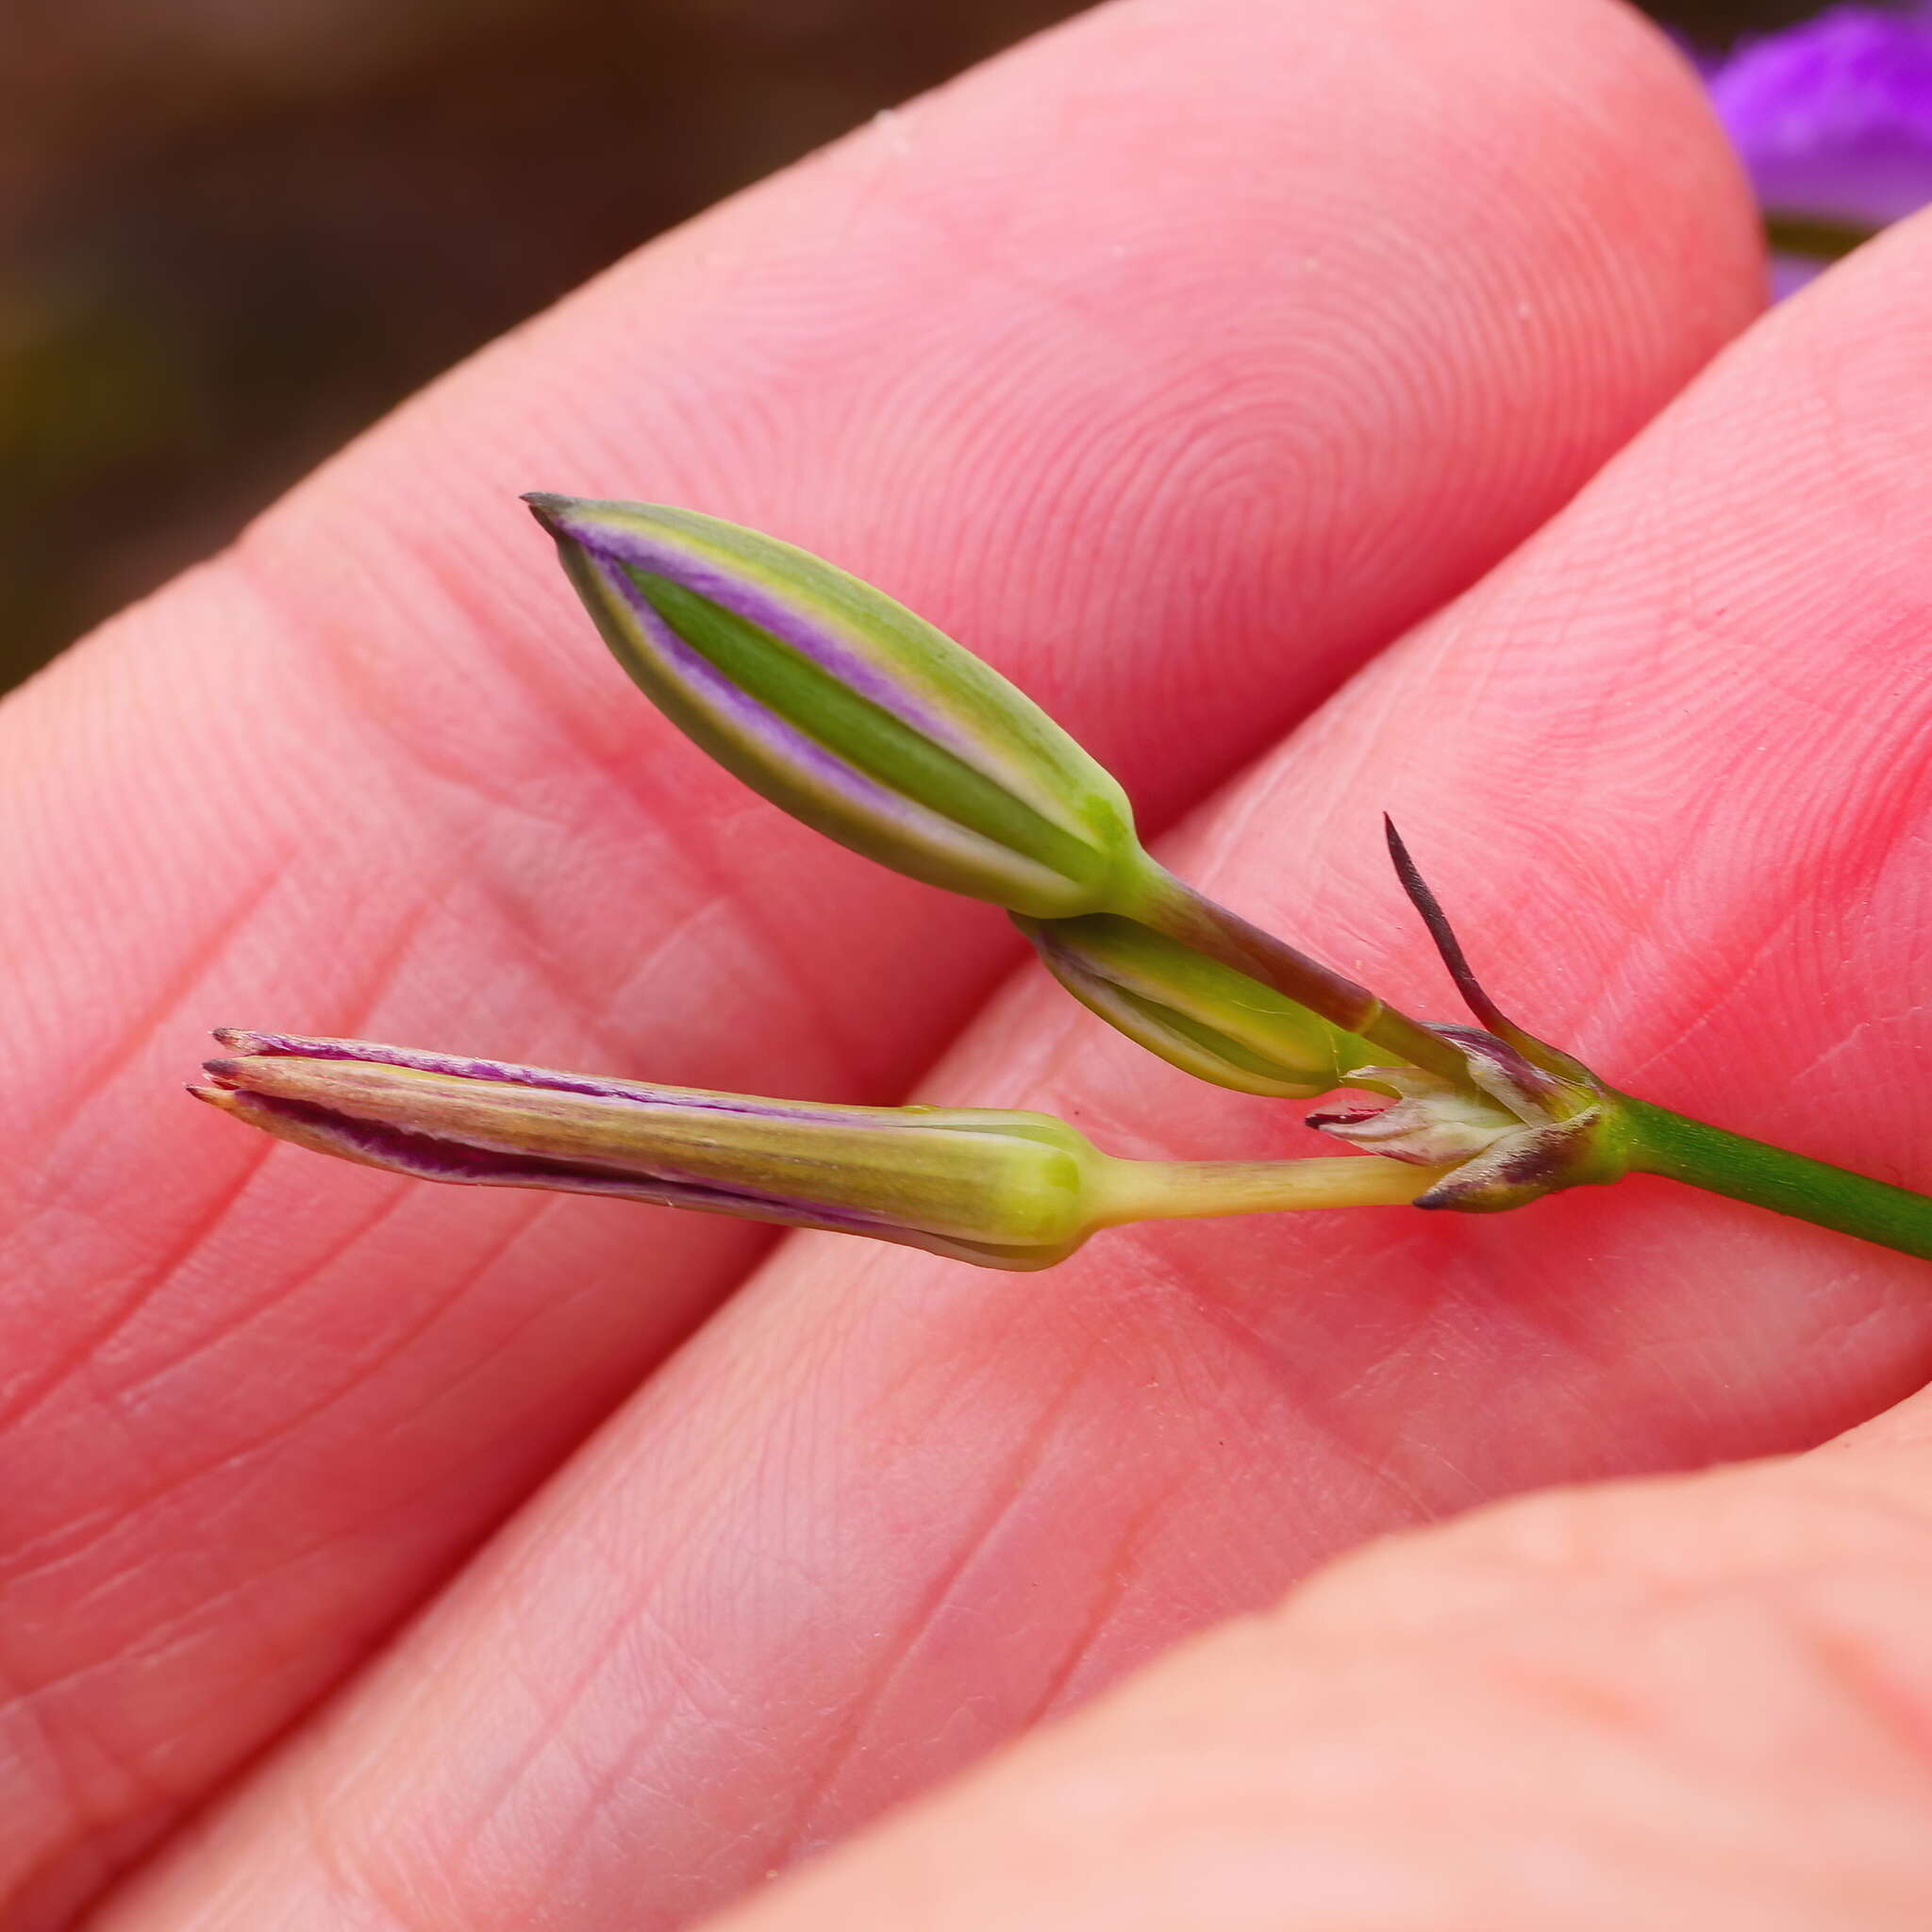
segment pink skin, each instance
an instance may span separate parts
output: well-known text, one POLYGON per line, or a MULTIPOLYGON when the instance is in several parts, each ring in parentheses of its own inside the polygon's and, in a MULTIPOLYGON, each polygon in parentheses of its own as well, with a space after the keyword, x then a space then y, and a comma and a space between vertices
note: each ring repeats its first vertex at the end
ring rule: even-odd
POLYGON ((1932 1415, 1923 1395, 1824 1451, 1693 1477, 1541 1493, 1343 1559, 1272 1613, 1220 1627, 1001 1758, 715 1925, 724 1932, 823 1932, 914 1924, 925 1932, 1616 1932, 1651 1925, 1724 1932, 1921 1932, 1932 1911, 1925 1846, 1932 1794, 1932 1658, 1924 1615, 1932 1578, 1932 1415))
POLYGON ((1292 1109, 1193 1085, 1112 1037, 1034 973, 973 1017, 1019 947, 994 913, 889 877, 777 817, 657 722, 600 650, 514 493, 531 487, 690 503, 823 550, 961 636, 1049 707, 1123 778, 1191 878, 1413 1009, 1447 1014, 1444 990, 1379 853, 1379 810, 1394 812, 1507 1010, 1642 1093, 1922 1185, 1925 776, 1932 232, 1906 230, 1763 325, 1672 403, 1760 299, 1751 210, 1690 82, 1647 30, 1596 0, 1307 0, 1144 1, 1096 12, 659 243, 435 390, 275 510, 228 556, 109 627, 0 714, 0 903, 8 908, 0 1320, 0 1932, 49 1932, 118 1881, 113 1929, 673 1927, 1362 1538, 1531 1486, 1807 1446, 1911 1388, 1932 1353, 1924 1267, 1648 1181, 1490 1220, 1381 1211, 1112 1234, 1049 1276, 1003 1278, 911 1254, 604 1203, 427 1188, 274 1147, 178 1096, 211 1024, 277 1026, 776 1095, 1042 1107, 1122 1154, 1312 1152, 1292 1109), (130 1882, 121 1874, 225 1784, 208 1820, 130 1882))

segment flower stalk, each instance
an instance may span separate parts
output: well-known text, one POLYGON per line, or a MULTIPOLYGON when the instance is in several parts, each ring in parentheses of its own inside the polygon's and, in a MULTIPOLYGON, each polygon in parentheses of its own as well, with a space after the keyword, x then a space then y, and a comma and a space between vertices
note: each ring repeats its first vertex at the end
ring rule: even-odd
POLYGON ((1617 1128, 1629 1171, 1652 1174, 1847 1234, 1912 1256, 1932 1259, 1932 1198, 1746 1137, 1629 1096, 1616 1095, 1617 1128))

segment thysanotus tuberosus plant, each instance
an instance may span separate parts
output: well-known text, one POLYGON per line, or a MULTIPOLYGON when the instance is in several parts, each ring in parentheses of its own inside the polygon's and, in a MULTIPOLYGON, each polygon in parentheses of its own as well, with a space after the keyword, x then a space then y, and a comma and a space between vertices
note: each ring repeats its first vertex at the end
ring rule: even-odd
POLYGON ((852 1107, 744 1097, 342 1041, 229 1030, 197 1096, 273 1134, 320 1151, 425 1179, 589 1192, 881 1239, 1001 1269, 1050 1267, 1100 1227, 1144 1220, 1378 1205, 1470 1211, 1511 1209, 1557 1190, 1649 1171, 1932 1258, 1932 1200, 1634 1100, 1507 1018, 1485 992, 1391 825, 1393 862, 1477 1024, 1427 1024, 1200 894, 1146 854, 1121 786, 1045 714, 980 660, 876 590, 783 542, 689 510, 535 494, 529 500, 604 639, 645 694, 706 752, 799 820, 887 867, 1008 909, 1055 978, 1093 1012, 1174 1066, 1225 1088, 1290 1100, 1351 1091, 1307 1120, 1360 1152, 1289 1161, 1158 1162, 1114 1159, 1051 1116, 998 1110, 852 1107))

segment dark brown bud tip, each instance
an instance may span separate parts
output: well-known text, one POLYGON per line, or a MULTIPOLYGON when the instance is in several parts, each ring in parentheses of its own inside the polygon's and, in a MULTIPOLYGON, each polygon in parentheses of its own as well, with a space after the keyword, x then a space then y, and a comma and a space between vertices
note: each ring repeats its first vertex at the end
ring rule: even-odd
POLYGON ((529 508, 536 520, 547 530, 556 535, 556 519, 558 512, 569 506, 575 500, 559 493, 543 491, 523 492, 522 499, 529 508))
POLYGON ((245 1055, 275 1051, 274 1044, 270 1038, 255 1030, 231 1027, 213 1028, 212 1036, 215 1041, 234 1054, 245 1055))

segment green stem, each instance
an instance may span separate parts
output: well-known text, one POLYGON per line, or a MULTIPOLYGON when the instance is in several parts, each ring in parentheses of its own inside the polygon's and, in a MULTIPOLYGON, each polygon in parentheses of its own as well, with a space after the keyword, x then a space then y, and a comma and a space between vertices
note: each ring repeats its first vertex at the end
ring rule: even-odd
POLYGON ((1626 1096, 1617 1096, 1616 1106, 1631 1169, 1665 1176, 1922 1257, 1932 1258, 1932 1198, 1765 1143, 1626 1096))
POLYGON ((1433 1185, 1446 1170, 1358 1155, 1267 1161, 1161 1161, 1112 1160, 1099 1173, 1097 1212, 1101 1224, 1120 1224, 1141 1221, 1408 1204, 1433 1185))
POLYGON ((1140 897, 1120 910, 1155 930, 1274 989, 1344 1031, 1364 1038, 1400 1060, 1440 1074, 1466 1091, 1474 1088, 1462 1050, 1426 1026, 1383 1002, 1366 989, 1235 914, 1150 862, 1150 872, 1139 882, 1140 897))

